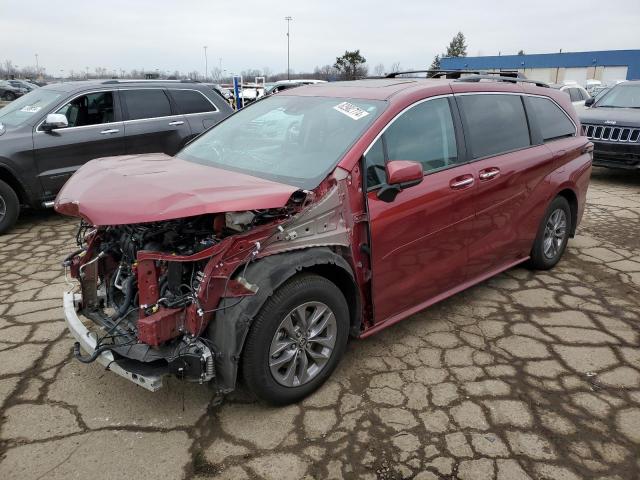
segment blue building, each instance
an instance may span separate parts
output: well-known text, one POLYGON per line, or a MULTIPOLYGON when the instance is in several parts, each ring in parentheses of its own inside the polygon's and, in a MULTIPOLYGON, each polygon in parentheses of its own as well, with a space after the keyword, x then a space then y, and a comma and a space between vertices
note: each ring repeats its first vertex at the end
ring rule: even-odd
POLYGON ((610 83, 622 80, 640 79, 640 50, 612 50, 608 51, 570 52, 542 54, 507 55, 474 57, 446 57, 441 59, 441 70, 457 70, 518 71, 531 79, 552 83, 575 82, 584 85, 591 79, 599 80, 604 83, 610 83))

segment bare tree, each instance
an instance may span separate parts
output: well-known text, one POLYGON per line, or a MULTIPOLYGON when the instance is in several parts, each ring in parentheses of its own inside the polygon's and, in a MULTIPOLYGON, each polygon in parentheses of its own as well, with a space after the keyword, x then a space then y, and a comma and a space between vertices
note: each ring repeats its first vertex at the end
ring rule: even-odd
POLYGON ((391 67, 391 73, 395 73, 401 71, 401 66, 400 62, 394 62, 391 67))
POLYGON ((222 75, 222 70, 218 67, 213 67, 210 73, 211 73, 212 81, 215 83, 220 83, 220 82, 222 75))
POLYGON ((374 75, 380 77, 384 75, 385 71, 385 69, 384 64, 380 63, 375 66, 373 71, 374 75))

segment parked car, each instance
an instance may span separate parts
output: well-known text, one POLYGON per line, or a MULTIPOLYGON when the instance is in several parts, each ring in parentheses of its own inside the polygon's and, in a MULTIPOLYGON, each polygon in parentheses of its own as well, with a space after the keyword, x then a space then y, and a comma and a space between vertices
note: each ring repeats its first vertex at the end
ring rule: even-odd
POLYGON ((570 83, 566 84, 555 84, 549 85, 563 92, 569 96, 571 101, 574 106, 583 106, 587 99, 591 98, 590 94, 582 87, 576 83, 570 83))
POLYGON ((593 142, 595 147, 593 165, 614 168, 640 170, 640 81, 626 81, 611 88, 600 96, 587 102, 588 108, 580 112, 580 117, 585 135, 593 142))
POLYGON ((96 360, 108 369, 151 391, 161 388, 163 375, 173 374, 191 381, 212 382, 220 393, 234 390, 238 372, 255 395, 274 404, 294 403, 317 389, 335 369, 350 337, 366 337, 523 261, 538 269, 551 269, 560 259, 583 214, 591 167, 591 143, 580 133, 579 122, 567 95, 553 89, 534 86, 520 79, 494 77, 487 82, 472 77, 455 80, 392 78, 306 86, 268 97, 231 116, 182 149, 174 158, 159 154, 96 159, 80 168, 57 195, 55 210, 81 219, 78 251, 63 261, 80 290, 63 295, 67 326, 76 339, 75 356, 85 364, 96 360), (90 334, 81 317, 92 320, 96 334, 90 334))
POLYGON ((286 81, 281 81, 269 83, 265 84, 265 95, 269 95, 284 91, 289 89, 298 87, 304 85, 304 83, 295 81, 290 81, 284 80, 286 81))
POLYGON ((232 110, 224 100, 209 88, 195 83, 109 80, 81 82, 59 83, 37 89, 0 109, 0 233, 7 231, 17 219, 21 205, 52 207, 55 196, 68 178, 84 163, 98 157, 156 152, 172 155, 179 151, 188 141, 231 114, 232 110))
POLYGON ((23 89, 17 88, 12 85, 7 81, 3 80, 0 80, 0 99, 8 101, 12 101, 22 96, 25 92, 23 89))
POLYGON ((27 93, 35 89, 40 88, 39 86, 33 83, 23 80, 8 80, 8 83, 16 88, 23 90, 24 93, 27 93))

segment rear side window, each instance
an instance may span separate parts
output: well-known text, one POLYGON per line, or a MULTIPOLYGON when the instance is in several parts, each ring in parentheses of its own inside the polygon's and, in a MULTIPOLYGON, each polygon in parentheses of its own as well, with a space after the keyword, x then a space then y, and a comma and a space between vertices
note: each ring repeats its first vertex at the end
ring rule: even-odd
POLYGON ((563 111, 553 102, 547 98, 537 97, 528 97, 528 105, 530 105, 536 118, 544 141, 548 141, 574 135, 576 130, 574 125, 563 111))
POLYGON ((185 114, 202 113, 216 111, 216 107, 200 92, 193 90, 170 90, 170 93, 174 100, 180 113, 185 114))
POLYGON ((121 92, 128 111, 128 119, 131 120, 169 116, 172 115, 169 100, 165 93, 162 89, 141 89, 139 90, 122 90, 121 92))
POLYGON ((527 119, 521 98, 517 95, 487 94, 465 95, 457 97, 465 118, 467 143, 474 159, 496 155, 527 147, 531 145, 527 119))

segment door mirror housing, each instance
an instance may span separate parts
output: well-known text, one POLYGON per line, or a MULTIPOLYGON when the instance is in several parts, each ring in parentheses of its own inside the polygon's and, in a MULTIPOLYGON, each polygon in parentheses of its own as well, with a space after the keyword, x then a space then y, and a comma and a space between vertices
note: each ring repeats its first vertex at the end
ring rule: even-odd
POLYGON ((593 97, 589 97, 591 98, 586 99, 584 104, 586 107, 590 107, 591 106, 595 103, 595 98, 593 97))
POLYGON ((50 131, 55 129, 64 128, 68 127, 68 121, 65 115, 61 114, 57 114, 48 114, 45 121, 42 125, 43 130, 50 131))
POLYGON ((378 191, 377 195, 379 199, 386 202, 390 202, 394 200, 398 193, 404 189, 417 185, 422 182, 424 175, 422 164, 416 161, 392 160, 385 165, 387 183, 382 186, 378 191))

